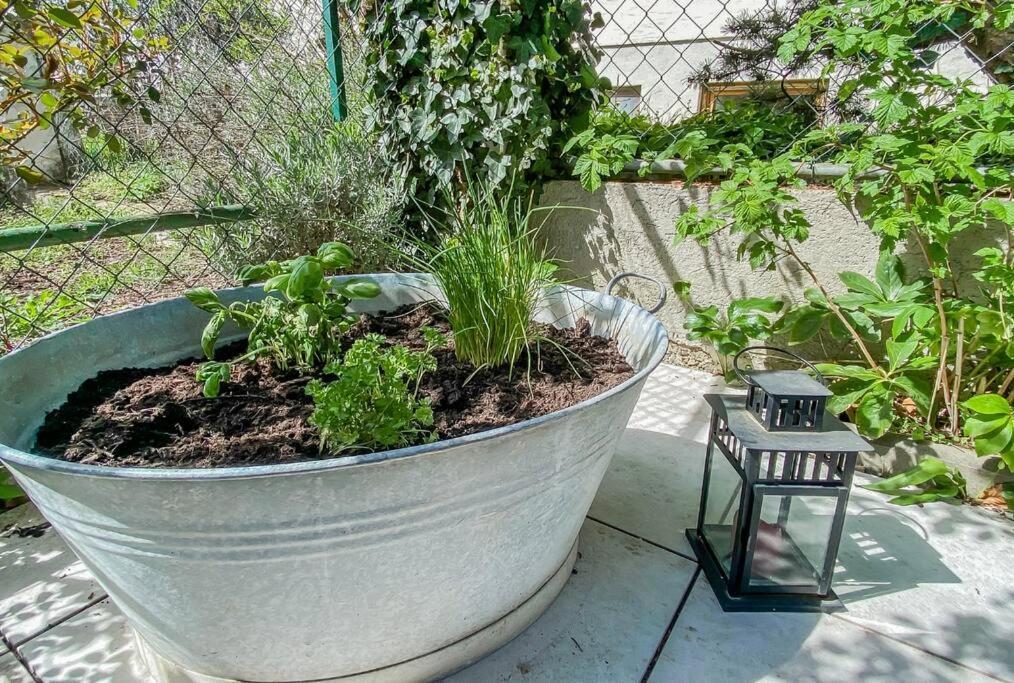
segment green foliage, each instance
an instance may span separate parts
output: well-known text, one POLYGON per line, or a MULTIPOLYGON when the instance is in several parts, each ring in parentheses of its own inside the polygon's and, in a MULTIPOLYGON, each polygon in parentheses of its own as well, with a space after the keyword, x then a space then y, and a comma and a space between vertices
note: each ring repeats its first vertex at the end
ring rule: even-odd
POLYGON ((207 39, 232 62, 255 61, 274 43, 278 41, 289 25, 290 19, 269 0, 211 0, 193 5, 177 0, 155 0, 150 10, 151 16, 160 28, 170 27, 172 34, 190 39, 207 39))
POLYGON ((35 336, 40 332, 49 332, 89 318, 88 311, 84 305, 62 293, 46 289, 21 298, 7 292, 0 292, 0 355, 13 349, 15 344, 24 338, 35 336))
POLYGON ((893 496, 889 502, 899 505, 919 504, 944 500, 959 501, 967 498, 965 478, 958 470, 933 457, 924 457, 912 468, 902 473, 872 484, 864 485, 863 488, 893 496))
POLYGON ((803 343, 824 329, 837 340, 849 341, 853 332, 866 341, 876 343, 884 348, 884 359, 876 368, 832 363, 819 364, 818 369, 826 376, 835 380, 830 387, 835 395, 829 400, 828 408, 837 414, 854 408, 856 423, 861 433, 876 438, 901 425, 907 417, 915 417, 924 422, 928 420, 932 410, 933 375, 939 362, 934 350, 934 321, 936 312, 924 281, 906 282, 902 265, 895 256, 884 253, 878 262, 874 281, 854 272, 844 272, 839 275, 847 292, 829 299, 817 289, 806 290, 807 303, 793 308, 779 321, 778 330, 786 333, 790 343, 803 343), (896 410, 896 402, 906 396, 911 402, 911 415, 896 410))
MULTIPOLYGON (((769 159, 791 144, 811 123, 812 111, 773 107, 762 101, 728 102, 724 108, 698 115, 674 124, 659 123, 643 115, 633 115, 606 105, 595 112, 590 126, 570 138, 563 151, 575 153, 574 174, 579 177, 584 188, 591 192, 599 187, 603 179, 618 174, 627 163, 637 160, 654 161, 678 159, 684 162, 686 176, 691 181, 716 169, 729 170, 736 159, 744 155, 755 155, 762 159, 769 159)), ((651 170, 644 166, 640 172, 644 174, 651 170)))
POLYGON ((355 246, 360 272, 373 272, 393 265, 395 235, 400 223, 403 199, 385 173, 379 148, 356 122, 335 123, 327 119, 315 127, 311 135, 302 126, 292 125, 279 140, 250 151, 245 164, 235 166, 225 184, 220 177, 210 182, 216 193, 205 198, 206 203, 245 203, 257 213, 258 220, 211 230, 210 252, 220 253, 230 265, 291 257, 312 252, 325 242, 338 241, 355 246))
POLYGON ((365 57, 371 105, 367 113, 397 176, 405 180, 409 192, 423 204, 431 204, 441 198, 439 187, 462 180, 463 172, 497 187, 547 171, 574 127, 582 128, 602 86, 595 70, 596 56, 592 47, 592 18, 582 0, 398 0, 368 3, 364 16, 364 34, 370 45, 365 57))
POLYGON ((250 61, 256 59, 269 46, 278 39, 278 35, 287 27, 288 19, 277 10, 269 0, 211 0, 202 6, 200 19, 204 29, 232 60, 239 61, 250 61))
POLYGON ((421 268, 432 273, 447 299, 456 356, 478 368, 512 366, 537 338, 531 327, 538 299, 556 268, 547 261, 545 252, 536 244, 533 219, 537 211, 510 191, 502 192, 482 182, 469 183, 467 201, 459 202, 457 198, 448 197, 447 206, 462 204, 462 208, 448 211, 445 221, 435 225, 444 240, 439 246, 419 243, 425 256, 418 262, 421 268))
MULTIPOLYGON (((305 255, 283 262, 272 261, 240 269, 239 278, 245 283, 264 281, 264 291, 270 295, 259 301, 236 302, 226 306, 209 288, 195 288, 185 294, 196 307, 213 314, 202 333, 201 346, 206 356, 213 360, 215 346, 226 323, 230 322, 249 332, 246 352, 233 362, 246 362, 265 357, 282 369, 293 366, 303 369, 323 367, 340 357, 343 336, 355 320, 346 310, 352 300, 376 297, 380 290, 375 283, 359 277, 333 283, 326 278, 326 274, 349 267, 355 259, 351 249, 339 243, 326 243, 320 247, 315 255, 305 255)), ((219 393, 220 384, 229 378, 231 364, 211 361, 198 367, 197 379, 204 383, 205 396, 214 397, 219 393)))
POLYGON ((774 330, 773 320, 768 316, 780 312, 784 303, 776 298, 760 297, 738 299, 729 304, 723 315, 715 305, 704 307, 694 306, 689 299, 689 283, 679 282, 673 284, 676 292, 689 311, 683 326, 688 330, 687 339, 691 341, 705 340, 716 350, 723 375, 728 377, 731 371, 730 358, 754 341, 768 340, 774 330))
POLYGON ((982 89, 965 80, 951 79, 926 67, 934 58, 921 31, 959 19, 971 29, 1009 30, 1012 20, 1011 3, 938 2, 934 0, 830 0, 816 3, 781 39, 778 58, 787 64, 804 54, 820 54, 828 59, 825 72, 848 75, 836 96, 839 103, 853 97, 870 103, 867 120, 839 123, 811 131, 783 154, 770 159, 745 153, 736 159, 731 175, 712 195, 712 206, 682 215, 676 225, 678 238, 693 237, 705 243, 719 231, 741 236, 740 254, 758 268, 772 269, 782 259, 793 261, 815 282, 805 304, 787 312, 777 326, 796 344, 822 331, 849 342, 862 358, 862 365, 830 364, 821 367, 834 379, 832 408, 851 411, 862 433, 878 437, 890 429, 912 428, 923 434, 968 435, 982 443, 976 449, 1000 454, 1007 449, 1005 411, 976 413, 974 397, 989 393, 992 410, 1009 403, 1014 392, 1014 334, 1009 304, 1014 288, 1010 233, 1014 218, 1011 194, 1014 151, 1014 92, 1001 83, 982 89), (834 297, 794 248, 808 237, 811 225, 788 188, 797 187, 796 168, 815 161, 843 164, 848 170, 834 185, 841 200, 879 235, 887 255, 902 241, 915 245, 924 257, 927 280, 907 282, 896 258, 882 257, 873 281, 850 271, 840 274, 848 292, 834 297), (1000 245, 981 248, 972 281, 960 279, 949 252, 957 236, 982 229, 1000 245))
POLYGON ((961 404, 967 413, 964 425, 965 434, 973 439, 976 452, 979 456, 998 455, 1009 471, 1014 471, 1014 413, 1008 400, 997 394, 982 394, 968 399, 961 404))
POLYGON ((32 131, 49 129, 64 120, 81 130, 88 128, 85 105, 101 96, 125 105, 135 104, 145 112, 147 97, 137 98, 133 82, 149 70, 151 56, 165 48, 164 40, 149 38, 137 21, 137 3, 102 0, 87 3, 33 2, 22 0, 0 0, 4 41, 0 54, 0 111, 5 112, 0 127, 0 163, 14 166, 18 176, 30 184, 46 180, 44 174, 27 162, 29 150, 22 142, 32 131))
POLYGON ((418 386, 423 374, 436 369, 436 360, 427 352, 412 352, 401 346, 385 346, 385 339, 381 335, 372 334, 355 342, 347 352, 342 362, 333 362, 326 365, 325 372, 336 377, 331 381, 312 380, 305 391, 313 398, 315 407, 309 420, 320 432, 322 446, 335 455, 367 450, 396 448, 436 440, 437 434, 431 429, 434 418, 428 399, 417 399, 418 386))
POLYGON ((4 466, 0 465, 0 501, 8 501, 24 497, 25 495, 21 488, 14 481, 8 470, 4 466))

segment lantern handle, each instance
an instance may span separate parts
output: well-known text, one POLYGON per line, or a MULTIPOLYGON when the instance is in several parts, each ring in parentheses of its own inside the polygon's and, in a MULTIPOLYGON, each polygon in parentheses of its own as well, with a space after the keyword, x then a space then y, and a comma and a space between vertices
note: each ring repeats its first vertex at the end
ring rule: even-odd
POLYGON ((748 386, 756 386, 756 383, 750 380, 748 375, 739 367, 739 359, 745 353, 751 351, 762 351, 760 350, 775 352, 791 358, 806 366, 814 373, 816 381, 826 385, 824 377, 812 363, 804 358, 787 350, 777 347, 762 345, 745 347, 736 354, 733 359, 733 369, 738 378, 748 386))
POLYGON ((612 296, 612 290, 618 282, 625 278, 630 277, 638 278, 652 282, 658 286, 659 292, 659 299, 656 305, 646 310, 652 314, 657 313, 665 303, 667 298, 667 290, 664 284, 657 279, 649 276, 633 272, 621 272, 611 278, 604 289, 604 294, 612 296))

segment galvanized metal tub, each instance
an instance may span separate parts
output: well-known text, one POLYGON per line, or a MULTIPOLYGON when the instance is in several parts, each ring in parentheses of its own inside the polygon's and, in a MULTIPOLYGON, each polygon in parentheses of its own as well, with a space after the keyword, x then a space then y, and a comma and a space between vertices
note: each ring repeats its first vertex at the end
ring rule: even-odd
MULTIPOLYGON (((594 333, 613 338, 638 373, 621 385, 570 408, 507 427, 418 447, 345 458, 267 466, 205 470, 114 468, 69 463, 30 453, 35 434, 44 417, 84 380, 107 368, 160 366, 199 353, 198 338, 207 315, 180 298, 102 317, 54 334, 0 359, 0 458, 126 616, 157 679, 198 681, 427 680, 460 668, 503 644, 535 620, 563 587, 575 558, 577 534, 648 373, 660 362, 667 347, 667 332, 649 312, 625 300, 570 287, 558 287, 548 293, 537 319, 568 327, 587 317, 594 333)), ((380 298, 359 303, 358 311, 373 312, 434 298, 433 284, 423 276, 374 275, 384 291, 380 298)), ((225 300, 260 297, 259 287, 223 291, 225 300)))

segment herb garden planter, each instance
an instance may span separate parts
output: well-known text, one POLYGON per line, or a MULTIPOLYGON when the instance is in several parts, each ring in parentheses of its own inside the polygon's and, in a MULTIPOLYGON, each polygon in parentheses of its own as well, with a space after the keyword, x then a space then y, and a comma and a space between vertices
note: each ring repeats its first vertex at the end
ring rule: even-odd
MULTIPOLYGON (((637 373, 623 384, 569 408, 510 426, 421 446, 358 456, 277 465, 199 470, 122 468, 77 464, 31 454, 34 436, 45 415, 88 378, 105 369, 160 366, 200 352, 195 343, 208 316, 181 298, 102 317, 55 334, 0 360, 0 377, 5 409, 0 416, 0 456, 35 503, 102 584, 135 631, 144 657, 158 679, 177 681, 305 681, 309 680, 400 681, 431 679, 466 665, 510 640, 540 615, 563 587, 575 559, 578 532, 648 373, 660 362, 667 347, 667 332, 651 314, 628 301, 584 290, 561 286, 548 293, 537 319, 569 327, 587 317, 595 334, 613 338, 637 373)), ((380 275, 381 297, 356 303, 356 311, 374 312, 432 299, 433 284, 423 276, 380 275)), ((264 295, 257 286, 223 291, 223 300, 253 299, 264 295)))

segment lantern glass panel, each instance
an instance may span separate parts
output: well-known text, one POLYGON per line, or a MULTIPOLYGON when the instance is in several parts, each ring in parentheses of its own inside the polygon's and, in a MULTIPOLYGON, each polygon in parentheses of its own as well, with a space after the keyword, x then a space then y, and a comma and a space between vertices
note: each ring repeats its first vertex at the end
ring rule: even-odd
POLYGON ((738 472, 716 447, 713 455, 708 485, 707 500, 702 529, 705 538, 727 577, 731 575, 731 565, 743 483, 738 472))
MULTIPOLYGON (((760 490, 756 504, 759 512, 754 532, 756 538, 750 563, 748 584, 750 588, 797 587, 819 590, 839 497, 831 495, 788 495, 764 492, 760 490)), ((770 490, 775 487, 756 487, 770 490)))

